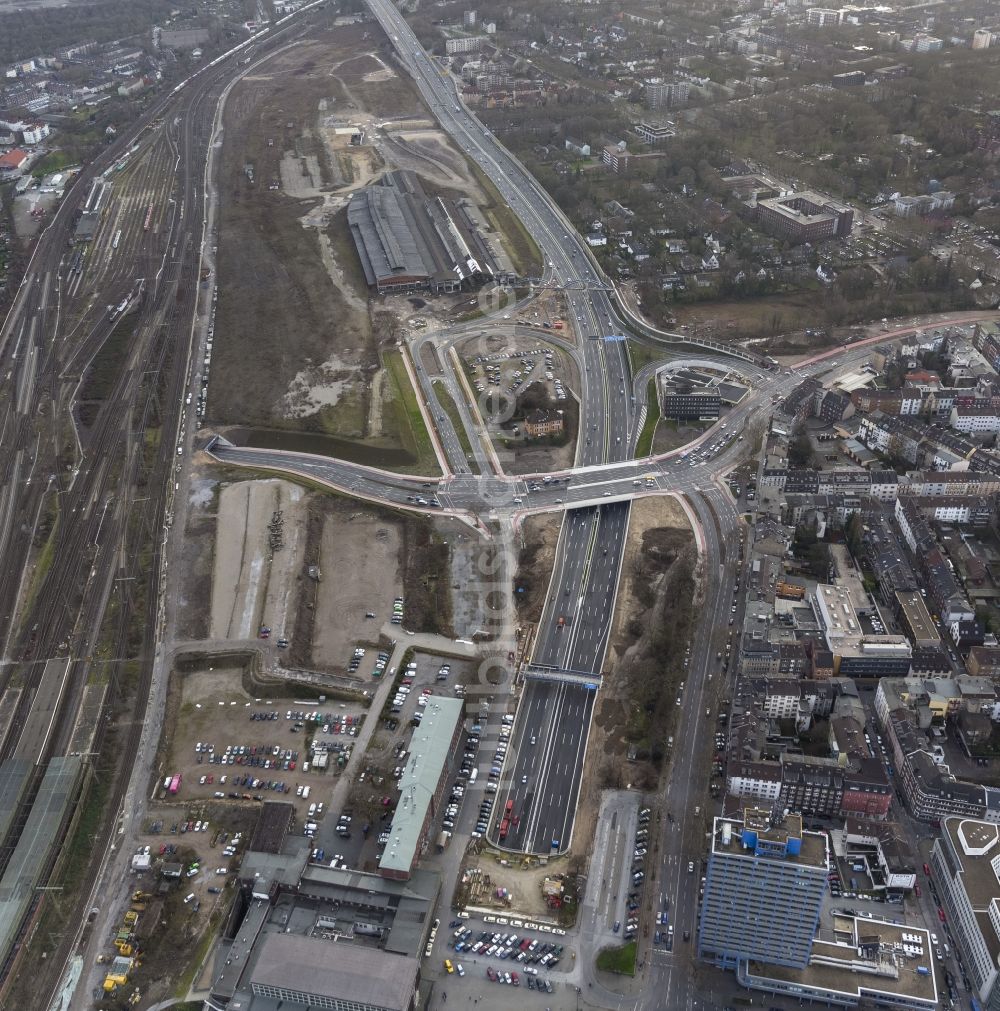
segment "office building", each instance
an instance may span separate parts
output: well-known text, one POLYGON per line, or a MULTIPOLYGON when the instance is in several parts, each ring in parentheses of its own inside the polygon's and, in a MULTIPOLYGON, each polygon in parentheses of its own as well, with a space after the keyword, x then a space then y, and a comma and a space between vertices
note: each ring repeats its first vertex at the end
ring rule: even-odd
POLYGON ((847 206, 825 198, 811 191, 804 191, 783 196, 759 200, 756 205, 756 217, 761 226, 772 235, 795 244, 821 241, 828 238, 849 236, 853 226, 853 210, 847 206))
POLYGON ((803 969, 808 964, 827 882, 829 859, 825 834, 803 831, 801 816, 794 814, 776 817, 767 809, 746 807, 742 819, 718 817, 714 821, 698 938, 698 955, 720 966, 737 969, 749 962, 803 969))
POLYGON ((717 390, 692 390, 688 392, 678 392, 669 388, 664 390, 661 400, 661 412, 663 417, 674 420, 710 420, 719 418, 721 407, 721 396, 717 390))
POLYGON ((998 982, 998 960, 1000 956, 1000 839, 1000 826, 970 818, 951 817, 945 819, 931 855, 932 874, 958 956, 971 983, 974 997, 983 1011, 998 1011, 1000 1007, 1000 986, 998 982))

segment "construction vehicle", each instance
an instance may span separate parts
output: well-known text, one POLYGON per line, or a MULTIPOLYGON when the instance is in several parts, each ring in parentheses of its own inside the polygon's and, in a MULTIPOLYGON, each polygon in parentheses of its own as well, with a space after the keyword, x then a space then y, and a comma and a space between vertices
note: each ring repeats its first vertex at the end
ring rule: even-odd
POLYGON ((138 920, 138 914, 135 910, 131 909, 124 914, 124 923, 129 926, 134 926, 138 920))
POLYGON ((136 902, 143 901, 147 901, 152 898, 152 894, 141 890, 135 890, 132 895, 132 901, 136 902))

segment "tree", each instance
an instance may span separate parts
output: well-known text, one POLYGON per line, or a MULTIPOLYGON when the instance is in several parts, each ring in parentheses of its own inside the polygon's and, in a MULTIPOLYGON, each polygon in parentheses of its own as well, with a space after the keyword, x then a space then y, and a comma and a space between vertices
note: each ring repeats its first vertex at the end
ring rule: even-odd
POLYGON ((803 422, 796 423, 788 450, 788 457, 790 465, 796 468, 807 468, 813 466, 813 451, 812 444, 803 422))

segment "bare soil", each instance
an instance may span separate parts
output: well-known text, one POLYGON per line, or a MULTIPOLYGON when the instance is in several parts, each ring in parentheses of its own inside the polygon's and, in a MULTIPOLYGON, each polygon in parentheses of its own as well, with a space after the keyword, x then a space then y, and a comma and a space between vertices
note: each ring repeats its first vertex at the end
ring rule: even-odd
POLYGON ((562 514, 546 513, 525 518, 521 526, 521 547, 515 579, 515 604, 519 619, 523 623, 536 623, 540 617, 551 573, 562 520, 562 514))
POLYGON ((220 177, 221 215, 218 260, 218 301, 208 414, 212 421, 273 425, 290 419, 285 398, 303 369, 325 366, 324 380, 331 371, 353 375, 377 364, 368 317, 334 284, 324 263, 318 228, 304 228, 301 219, 321 202, 321 191, 339 181, 319 130, 321 110, 345 104, 346 94, 329 71, 331 55, 361 44, 361 30, 345 29, 335 39, 329 32, 280 54, 233 89, 226 107, 220 177), (308 169, 308 186, 300 197, 282 191, 283 166, 286 184, 308 169))
MULTIPOLYGON (((319 564, 322 575, 316 594, 315 625, 312 642, 312 661, 314 666, 323 667, 346 664, 356 643, 370 640, 391 616, 394 597, 402 595, 402 574, 401 565, 402 531, 399 523, 349 502, 331 502, 322 523, 319 564), (374 620, 364 617, 369 611, 378 616, 374 620)), ((363 665, 362 672, 369 674, 374 658, 365 657, 372 663, 363 665)))
POLYGON ((301 578, 304 547, 304 490, 298 486, 281 480, 241 481, 221 488, 218 508, 210 638, 219 641, 230 639, 243 640, 255 637, 261 625, 265 624, 274 629, 275 637, 289 634, 295 619, 296 583, 301 578), (280 527, 271 526, 280 515, 280 527))

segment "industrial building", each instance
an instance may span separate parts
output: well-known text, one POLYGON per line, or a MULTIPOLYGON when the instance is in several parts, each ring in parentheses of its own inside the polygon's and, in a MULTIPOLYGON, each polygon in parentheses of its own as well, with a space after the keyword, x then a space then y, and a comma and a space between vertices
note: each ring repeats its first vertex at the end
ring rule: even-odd
POLYGON ((285 804, 264 804, 258 829, 240 869, 240 886, 214 957, 213 981, 205 1006, 213 1011, 274 1011, 278 1006, 293 1011, 322 1008, 356 1011, 413 1011, 420 984, 420 959, 427 942, 440 889, 438 874, 417 869, 407 881, 389 880, 376 874, 316 863, 309 839, 298 835, 279 835, 288 818, 285 804))
POLYGON ((408 170, 387 173, 378 182, 352 195, 347 211, 348 223, 368 284, 380 294, 426 290, 436 293, 453 292, 491 280, 507 281, 512 273, 504 262, 503 254, 489 243, 480 232, 474 207, 465 200, 456 201, 428 196, 416 174, 408 170))

